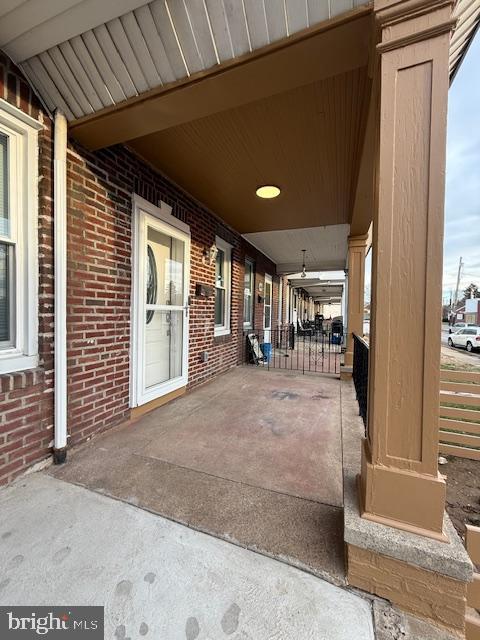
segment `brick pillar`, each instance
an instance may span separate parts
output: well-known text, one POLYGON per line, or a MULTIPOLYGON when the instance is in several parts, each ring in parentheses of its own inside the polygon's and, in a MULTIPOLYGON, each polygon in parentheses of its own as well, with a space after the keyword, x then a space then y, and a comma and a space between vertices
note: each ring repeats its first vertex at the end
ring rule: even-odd
POLYGON ((347 260, 348 274, 347 305, 347 342, 344 363, 346 368, 352 367, 353 363, 353 334, 363 336, 364 294, 365 258, 368 239, 368 234, 358 236, 350 236, 348 240, 348 262, 347 260))
POLYGON ((376 71, 379 83, 377 193, 374 214, 372 293, 373 313, 373 331, 370 358, 368 436, 363 445, 360 493, 362 517, 402 529, 441 539, 445 499, 445 483, 437 467, 438 440, 443 218, 447 97, 449 82, 449 47, 453 2, 441 0, 375 0, 374 9, 379 36, 376 71))

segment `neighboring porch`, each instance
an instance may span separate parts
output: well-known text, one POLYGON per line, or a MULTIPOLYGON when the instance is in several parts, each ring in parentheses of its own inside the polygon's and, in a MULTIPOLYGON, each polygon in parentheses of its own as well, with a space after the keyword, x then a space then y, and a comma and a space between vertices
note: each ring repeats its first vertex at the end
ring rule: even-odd
MULTIPOLYGON (((343 536, 343 466, 340 381, 331 377, 244 367, 237 367, 168 404, 96 438, 74 453, 68 465, 52 468, 56 477, 136 505, 197 529, 295 565, 337 584, 345 583, 343 536)), ((350 456, 360 452, 361 428, 350 446, 350 456)))

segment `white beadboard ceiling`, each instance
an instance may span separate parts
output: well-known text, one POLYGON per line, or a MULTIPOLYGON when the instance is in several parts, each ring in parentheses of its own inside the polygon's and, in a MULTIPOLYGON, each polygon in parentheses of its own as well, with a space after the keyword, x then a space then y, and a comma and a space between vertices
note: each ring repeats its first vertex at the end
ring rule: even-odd
POLYGON ((157 0, 147 3, 143 0, 3 0, 0 4, 0 47, 23 69, 50 109, 61 108, 71 121, 148 91, 186 77, 285 38, 294 33, 365 4, 369 0, 157 0))
POLYGON ((303 256, 302 250, 306 249, 305 258, 306 270, 311 272, 322 270, 326 271, 344 269, 346 264, 347 242, 349 231, 349 224, 328 225, 330 226, 284 230, 250 233, 244 234, 244 238, 270 258, 277 266, 277 274, 296 274, 302 270, 303 256))
MULTIPOLYGON (((24 71, 51 111, 60 107, 71 121, 117 104, 148 91, 168 84, 283 39, 292 34, 363 5, 369 4, 369 0, 157 0, 147 3, 143 0, 1 0, 0 5, 0 46, 24 71)), ((480 0, 457 0, 455 11, 458 21, 452 40, 450 63, 451 77, 456 73, 480 20, 480 0)))

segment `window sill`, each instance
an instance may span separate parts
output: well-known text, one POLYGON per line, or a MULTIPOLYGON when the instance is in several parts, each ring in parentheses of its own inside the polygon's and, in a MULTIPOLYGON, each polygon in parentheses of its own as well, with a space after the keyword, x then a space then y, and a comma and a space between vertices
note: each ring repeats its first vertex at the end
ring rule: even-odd
POLYGON ((220 327, 218 329, 217 326, 214 330, 214 337, 218 337, 227 336, 231 334, 231 330, 220 327))
POLYGON ((38 365, 38 355, 30 356, 16 353, 0 354, 0 375, 9 374, 36 368, 38 365))

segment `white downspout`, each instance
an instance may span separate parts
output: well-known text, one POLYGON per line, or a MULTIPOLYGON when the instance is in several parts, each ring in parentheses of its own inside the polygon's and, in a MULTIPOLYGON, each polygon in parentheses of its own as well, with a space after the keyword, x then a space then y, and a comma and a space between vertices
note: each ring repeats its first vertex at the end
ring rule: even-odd
POLYGON ((54 447, 53 451, 54 463, 59 464, 65 462, 67 451, 67 359, 66 336, 66 292, 67 248, 66 191, 67 122, 65 116, 57 110, 54 117, 54 308, 54 447))

